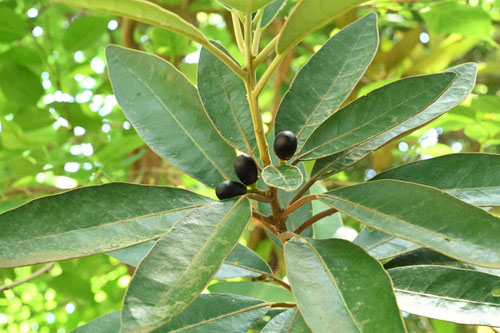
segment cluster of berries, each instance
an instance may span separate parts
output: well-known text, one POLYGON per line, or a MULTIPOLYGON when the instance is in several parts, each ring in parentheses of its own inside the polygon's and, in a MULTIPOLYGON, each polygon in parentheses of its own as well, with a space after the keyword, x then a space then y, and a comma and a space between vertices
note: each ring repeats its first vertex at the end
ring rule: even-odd
MULTIPOLYGON (((237 157, 234 166, 235 172, 241 182, 227 180, 220 183, 216 188, 216 195, 221 200, 227 199, 243 195, 247 193, 247 186, 253 185, 258 179, 258 170, 257 165, 253 158, 246 154, 242 154, 237 157)), ((288 131, 284 131, 279 133, 276 137, 273 145, 276 156, 282 160, 288 160, 295 154, 297 147, 297 139, 294 133, 288 131)))

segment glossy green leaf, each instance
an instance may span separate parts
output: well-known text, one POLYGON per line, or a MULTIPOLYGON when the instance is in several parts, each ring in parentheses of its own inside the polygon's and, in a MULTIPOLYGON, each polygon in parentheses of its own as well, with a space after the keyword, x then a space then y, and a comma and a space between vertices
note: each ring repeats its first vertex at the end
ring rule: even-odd
POLYGON ((463 153, 459 154, 452 154, 408 164, 382 173, 373 178, 372 180, 386 179, 396 179, 435 187, 455 196, 460 199, 472 204, 480 206, 500 206, 500 159, 500 155, 493 154, 471 153, 463 153))
POLYGON ((212 294, 204 294, 196 298, 188 308, 173 318, 165 325, 153 331, 158 333, 163 332, 209 333, 218 333, 227 331, 229 329, 233 332, 247 332, 252 326, 256 322, 269 310, 270 306, 260 300, 236 295, 212 294))
POLYGON ((388 271, 392 279, 396 293, 399 307, 404 311, 422 316, 464 324, 491 326, 500 326, 500 297, 494 296, 494 290, 500 288, 500 277, 464 269, 431 265, 429 266, 411 266, 392 269, 388 271))
POLYGON ((86 324, 77 328, 77 329, 71 331, 71 333, 105 333, 103 332, 110 333, 120 333, 120 311, 116 311, 111 313, 104 315, 86 324))
POLYGON ((138 133, 151 148, 170 163, 202 182, 212 187, 226 179, 235 179, 233 164, 236 157, 234 149, 221 138, 204 111, 199 95, 195 87, 191 85, 184 75, 167 62, 156 56, 115 46, 109 46, 106 52, 110 76, 116 97, 126 116, 134 126, 138 133))
POLYGON ((140 0, 53 0, 56 2, 64 4, 102 11, 130 18, 137 21, 142 22, 163 28, 185 36, 203 45, 208 43, 207 39, 200 30, 177 15, 151 2, 140 0))
POLYGON ((373 257, 379 260, 381 260, 394 257, 407 252, 412 251, 420 247, 420 245, 414 243, 391 235, 375 229, 366 228, 359 233, 359 234, 353 242, 362 247, 373 257))
POLYGON ((265 183, 270 186, 273 186, 288 192, 291 192, 295 190, 300 187, 303 182, 303 177, 302 173, 299 168, 289 165, 281 165, 277 166, 273 165, 269 165, 262 170, 262 178, 265 183))
POLYGON ((331 332, 333 327, 340 332, 406 332, 396 302, 390 280, 380 264, 359 247, 347 241, 339 239, 321 240, 294 238, 285 244, 285 257, 287 269, 287 275, 299 308, 309 327, 316 333, 331 332))
POLYGON ((148 331, 161 327, 183 310, 202 292, 233 248, 249 222, 251 215, 249 202, 246 197, 222 202, 217 202, 195 211, 187 215, 176 223, 174 227, 160 238, 144 260, 139 265, 132 279, 124 300, 121 318, 122 322, 122 332, 148 331))
POLYGON ((307 160, 316 159, 334 154, 363 143, 372 138, 392 128, 425 109, 443 93, 456 77, 454 73, 437 74, 408 78, 397 81, 376 90, 362 97, 333 114, 316 129, 309 137, 299 155, 299 159, 307 160))
POLYGON ((2 23, 0 26, 0 42, 6 42, 6 43, 22 39, 29 31, 29 26, 27 22, 22 17, 9 7, 5 6, 0 6, 0 16, 2 19, 2 23))
POLYGON ((440 116, 463 101, 467 97, 474 86, 477 69, 477 64, 469 63, 447 70, 450 72, 457 74, 457 78, 445 92, 432 104, 425 109, 387 131, 370 139, 364 143, 340 153, 318 160, 315 164, 311 176, 318 178, 323 178, 343 170, 369 155, 374 151, 392 140, 421 126, 440 116))
MULTIPOLYGON (((268 264, 253 251, 250 249, 238 243, 237 245, 224 262, 222 266, 213 278, 221 280, 238 277, 257 277, 268 274, 272 275, 272 271, 268 264)), ((107 254, 129 265, 137 266, 148 253, 154 245, 156 243, 152 241, 108 253, 107 254)))
POLYGON ((228 279, 238 277, 257 277, 268 274, 270 275, 274 274, 268 264, 256 253, 247 247, 240 244, 238 244, 225 260, 222 266, 216 274, 214 278, 220 280, 228 279))
POLYGON ((262 15, 261 28, 263 28, 269 25, 276 17, 284 7, 286 4, 286 0, 274 0, 274 1, 265 7, 262 15))
POLYGON ((337 16, 367 0, 347 0, 343 1, 321 0, 299 0, 295 8, 288 18, 278 40, 277 52, 282 53, 286 52, 312 32, 330 21, 337 16))
POLYGON ((69 27, 64 32, 63 41, 63 45, 67 51, 73 52, 79 50, 84 50, 88 48, 95 48, 95 45, 99 43, 99 39, 106 34, 107 26, 110 18, 91 16, 83 16, 72 21, 69 27))
POLYGON ((247 12, 249 9, 252 13, 253 12, 271 3, 274 0, 218 0, 222 3, 226 5, 236 9, 242 12, 247 12))
POLYGON ((477 271, 500 277, 500 269, 492 269, 464 263, 427 248, 422 247, 407 253, 405 253, 395 258, 384 264, 385 270, 405 266, 428 265, 450 266, 453 267, 477 271))
POLYGON ((342 104, 354 88, 375 55, 378 45, 378 40, 377 18, 376 14, 370 14, 343 29, 326 42, 320 50, 315 54, 311 58, 297 75, 280 105, 276 118, 276 132, 291 131, 297 135, 298 143, 297 151, 301 151, 306 141, 316 128, 334 113, 342 104))
POLYGON ((212 293, 225 293, 236 294, 264 300, 268 302, 295 302, 292 293, 286 289, 276 284, 261 282, 242 281, 234 282, 228 282, 225 281, 210 285, 207 289, 212 293))
POLYGON ((14 267, 61 260, 111 251, 157 238, 172 227, 176 221, 192 210, 216 202, 207 198, 185 190, 174 188, 136 185, 121 183, 113 183, 104 185, 85 187, 60 194, 41 198, 30 202, 18 208, 6 212, 0 215, 0 267, 14 267))
POLYGON ((459 260, 485 267, 500 268, 500 219, 479 208, 466 203, 452 196, 434 188, 417 184, 393 180, 381 180, 343 188, 326 193, 320 200, 333 207, 374 228, 432 249, 459 260))
MULTIPOLYGON (((198 69, 198 88, 204 105, 208 115, 215 126, 225 140, 234 147, 239 150, 247 153, 251 155, 256 147, 256 141, 250 108, 248 103, 245 85, 241 78, 234 73, 227 65, 203 47, 201 51, 198 69)), ((216 43, 216 47, 220 47, 216 43)))
POLYGON ((295 308, 285 311, 272 319, 268 323, 260 333, 311 333, 311 331, 305 322, 299 310, 295 308))

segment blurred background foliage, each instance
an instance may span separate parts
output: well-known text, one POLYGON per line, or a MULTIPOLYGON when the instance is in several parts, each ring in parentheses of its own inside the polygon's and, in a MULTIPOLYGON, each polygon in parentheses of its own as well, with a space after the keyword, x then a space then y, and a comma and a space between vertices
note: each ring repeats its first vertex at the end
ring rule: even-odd
MULTIPOLYGON (((214 198, 213 191, 165 163, 145 145, 132 128, 117 105, 106 72, 104 53, 106 45, 113 43, 157 54, 174 64, 194 83, 196 76, 199 45, 175 34, 119 17, 55 4, 45 0, 0 0, 0 211, 4 211, 34 198, 80 186, 118 181, 183 187, 214 198)), ((369 12, 378 12, 381 40, 379 53, 349 100, 402 77, 438 72, 463 62, 476 62, 479 66, 477 84, 470 98, 441 118, 405 137, 394 141, 351 168, 321 182, 328 189, 366 180, 389 168, 413 161, 456 152, 500 152, 500 0, 398 1, 373 0, 345 14, 306 38, 284 61, 262 95, 263 117, 269 129, 280 101, 296 73, 307 60, 333 33, 369 12)), ((119 309, 133 269, 106 254, 56 263, 49 272, 36 279, 0 293, 0 332, 66 332, 99 316, 119 309)), ((231 16, 214 0, 155 0, 158 4, 178 14, 200 28, 210 38, 222 42, 237 59, 241 60, 232 32, 231 16)), ((458 333, 463 332, 494 332, 491 328, 465 326, 404 314, 410 332, 458 333)), ((279 254, 260 228, 247 231, 243 241, 266 259, 279 272, 283 264, 279 254)), ((360 229, 359 224, 345 217, 341 229, 342 217, 337 215, 322 231, 327 236, 353 237, 360 229)), ((209 289, 244 293, 271 299, 284 291, 270 287, 263 295, 254 294, 244 280, 211 285, 209 289)), ((0 270, 0 287, 29 276, 44 265, 0 270)), ((278 32, 295 1, 290 0, 275 21, 264 31, 264 45, 278 32)))

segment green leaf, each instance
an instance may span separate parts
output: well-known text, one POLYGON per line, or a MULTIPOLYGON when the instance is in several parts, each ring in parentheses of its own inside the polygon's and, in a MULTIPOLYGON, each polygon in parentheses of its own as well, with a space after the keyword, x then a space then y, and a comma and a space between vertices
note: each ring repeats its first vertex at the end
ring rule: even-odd
POLYGON ((172 227, 176 221, 195 208, 205 206, 215 201, 185 190, 175 188, 135 185, 123 183, 112 183, 99 186, 85 187, 60 194, 37 199, 0 215, 0 268, 29 265, 91 255, 122 248, 157 238, 172 227))
POLYGON ((363 143, 372 138, 394 127, 423 110, 435 101, 443 93, 456 77, 454 73, 437 74, 408 78, 397 81, 376 90, 362 97, 333 114, 316 129, 310 136, 299 154, 299 159, 306 160, 316 159, 334 154, 363 143))
POLYGON ((268 302, 295 302, 292 293, 286 289, 278 285, 262 282, 241 281, 235 282, 229 282, 223 281, 210 285, 207 289, 212 293, 228 293, 241 295, 264 300, 268 302))
POLYGON ((420 112, 387 131, 370 139, 364 143, 343 152, 318 160, 315 164, 311 173, 312 177, 323 178, 343 170, 369 155, 374 151, 390 141, 423 125, 438 117, 459 104, 468 96, 474 85, 477 69, 477 64, 469 63, 447 70, 450 72, 457 74, 457 78, 445 92, 440 96, 438 100, 420 112))
POLYGON ((115 46, 109 46, 106 51, 110 76, 118 103, 123 109, 127 117, 134 126, 138 133, 151 148, 170 163, 197 179, 211 187, 215 187, 220 182, 227 179, 235 179, 233 164, 236 157, 234 149, 223 140, 211 123, 204 110, 197 91, 181 72, 167 62, 156 56, 115 46))
POLYGON ((500 277, 500 269, 491 269, 464 263, 427 248, 420 248, 401 255, 384 264, 385 270, 405 266, 428 265, 451 266, 451 267, 460 268, 477 271, 500 277))
POLYGON ((229 329, 233 332, 247 332, 252 326, 256 322, 270 309, 270 306, 258 299, 251 298, 234 295, 214 294, 205 294, 196 298, 191 305, 165 325, 152 332, 159 332, 214 333, 224 332, 229 329))
POLYGON ((500 326, 500 297, 494 296, 494 291, 500 289, 500 277, 474 271, 457 268, 438 266, 409 266, 389 270, 395 289, 399 306, 403 311, 427 317, 464 324, 490 326, 500 326))
POLYGON ((295 8, 288 18, 278 40, 277 53, 285 53, 304 38, 312 32, 330 21, 337 16, 358 5, 367 0, 348 0, 342 1, 320 0, 299 0, 295 8))
POLYGON ((276 17, 286 4, 286 0, 274 0, 274 1, 265 7, 262 15, 261 28, 264 28, 270 24, 276 17))
MULTIPOLYGON (((335 214, 328 216, 313 224, 313 233, 315 239, 329 239, 333 237, 338 228, 340 228, 343 224, 341 213, 335 213, 335 214)), ((313 215, 315 215, 326 210, 331 208, 329 206, 318 200, 314 200, 312 203, 313 215)), ((311 188, 311 193, 317 194, 321 194, 327 192, 326 188, 319 183, 315 183, 311 188)))
POLYGON ((214 278, 219 280, 223 280, 238 277, 257 277, 268 274, 269 275, 274 274, 268 264, 256 253, 247 247, 240 244, 238 244, 225 260, 222 266, 216 274, 214 278))
POLYGON ((411 242, 371 228, 366 228, 359 233, 359 234, 353 242, 362 247, 373 257, 379 260, 395 257, 396 256, 416 249, 421 246, 412 242, 411 242))
POLYGON ((34 73, 29 68, 22 65, 11 63, 6 63, 0 69, 0 88, 7 99, 20 105, 27 105, 31 106, 36 105, 41 96, 45 93, 41 83, 40 77, 34 73))
POLYGON ((332 191, 320 196, 320 200, 333 207, 342 211, 363 223, 392 235, 411 241, 432 249, 459 260, 485 267, 500 268, 500 219, 480 209, 432 187, 393 180, 381 180, 348 187, 332 191))
POLYGON ((193 52, 197 51, 196 46, 188 39, 183 36, 167 30, 158 28, 154 28, 152 34, 153 38, 153 42, 155 49, 155 53, 164 55, 168 60, 168 57, 182 57, 193 52))
POLYGON ((287 269, 287 275, 299 308, 305 320, 313 332, 331 332, 333 327, 340 332, 406 332, 397 306, 390 280, 380 264, 359 247, 347 241, 339 239, 321 240, 305 239, 296 237, 285 243, 285 257, 287 269))
POLYGON ((373 178, 372 180, 386 179, 396 179, 435 187, 455 196, 460 199, 477 206, 500 206, 500 167, 500 155, 476 153, 464 153, 460 154, 452 154, 408 164, 382 173, 373 178))
POLYGON ((63 45, 67 51, 71 51, 84 50, 88 48, 95 48, 95 46, 106 32, 109 19, 104 17, 88 16, 83 16, 73 21, 69 27, 65 30, 63 38, 63 45))
POLYGON ((148 331, 161 327, 187 307, 194 299, 198 297, 217 271, 226 257, 235 246, 250 220, 251 214, 249 201, 246 197, 222 202, 217 202, 195 211, 187 215, 176 223, 174 227, 160 238, 144 260, 139 265, 132 279, 124 300, 121 318, 122 322, 122 332, 148 331))
POLYGON ((169 11, 153 3, 140 0, 87 0, 83 1, 77 0, 53 0, 59 3, 97 10, 106 12, 121 16, 130 18, 137 21, 142 22, 163 28, 185 36, 203 45, 209 42, 202 32, 176 14, 169 11))
POLYGON ((342 104, 354 88, 375 55, 378 45, 378 40, 377 18, 376 14, 370 14, 343 29, 332 37, 306 64, 297 75, 290 89, 284 97, 277 114, 276 123, 276 132, 291 131, 297 135, 298 143, 297 151, 301 151, 306 141, 316 128, 334 113, 342 104))
POLYGON ((283 312, 269 321, 269 322, 260 333, 310 333, 311 331, 305 322, 303 318, 298 309, 294 308, 283 312))
POLYGON ((269 165, 262 170, 262 178, 265 183, 270 186, 273 186, 288 192, 291 192, 299 188, 303 182, 303 176, 299 168, 289 165, 281 165, 277 166, 273 165, 269 165))
POLYGON ((140 244, 118 250, 106 253, 106 254, 119 260, 127 264, 132 266, 137 267, 140 263, 147 255, 151 249, 152 249, 156 242, 157 241, 150 241, 140 244))
POLYGON ((487 39, 491 39, 490 35, 492 24, 492 19, 487 11, 479 6, 466 5, 453 1, 446 1, 433 4, 427 6, 420 10, 420 14, 429 29, 434 32, 446 34, 457 33, 471 37, 477 37, 487 39))
POLYGON ((71 333, 97 333, 101 332, 112 333, 120 333, 120 311, 114 311, 116 312, 109 313, 98 318, 90 322, 71 331, 71 333))
POLYGON ((236 9, 242 12, 247 12, 249 9, 252 13, 253 12, 271 3, 274 0, 218 0, 222 3, 226 5, 236 9))
POLYGON ((2 23, 0 26, 0 42, 6 42, 6 43, 15 41, 20 40, 29 32, 29 27, 26 21, 19 15, 11 9, 5 6, 0 6, 0 16, 2 19, 2 23))
MULTIPOLYGON (((208 115, 223 138, 230 144, 237 149, 252 155, 256 147, 256 140, 250 108, 248 103, 245 85, 241 78, 237 75, 224 63, 206 49, 202 47, 198 68, 198 88, 204 105, 208 115)), ((222 48, 216 43, 216 47, 222 48)))

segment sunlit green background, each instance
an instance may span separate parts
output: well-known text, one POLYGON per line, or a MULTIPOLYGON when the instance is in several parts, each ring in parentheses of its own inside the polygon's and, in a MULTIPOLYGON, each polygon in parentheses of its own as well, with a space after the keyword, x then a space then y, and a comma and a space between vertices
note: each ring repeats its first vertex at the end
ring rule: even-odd
MULTIPOLYGON (((130 126, 113 97, 104 62, 104 49, 110 42, 158 54, 181 69, 194 83, 199 46, 172 33, 110 15, 71 8, 46 1, 24 0, 0 0, 0 211, 4 211, 37 197, 84 185, 121 181, 184 187, 214 198, 212 191, 164 162, 148 149, 130 126)), ((461 63, 472 61, 479 64, 478 83, 469 99, 440 119, 404 138, 393 142, 353 167, 323 182, 327 189, 365 180, 386 169, 412 161, 457 152, 500 152, 500 0, 440 1, 373 1, 347 13, 305 39, 283 63, 262 95, 261 102, 264 107, 263 121, 270 124, 280 100, 297 71, 318 48, 335 32, 368 12, 378 11, 381 40, 379 53, 350 99, 402 77, 437 72, 461 63)), ((0 332, 66 332, 99 316, 119 309, 133 270, 105 254, 56 263, 49 273, 0 294, 0 332)), ((233 38, 230 16, 213 0, 156 0, 159 4, 175 12, 197 26, 212 39, 221 41, 238 60, 238 50, 233 38)), ((489 328, 470 327, 404 314, 410 332, 452 333, 457 332, 494 332, 489 328)), ((279 273, 283 261, 279 253, 260 230, 248 231, 243 241, 268 260, 279 273)), ((0 286, 29 276, 45 265, 0 270, 0 286)), ((283 25, 283 18, 296 1, 290 1, 280 18, 265 31, 264 42, 269 41, 283 25)), ((357 222, 344 218, 345 227, 337 232, 351 235, 361 229, 357 222)))

